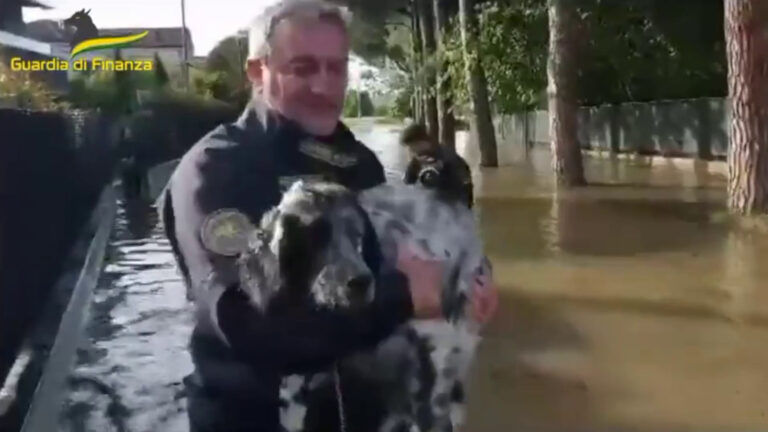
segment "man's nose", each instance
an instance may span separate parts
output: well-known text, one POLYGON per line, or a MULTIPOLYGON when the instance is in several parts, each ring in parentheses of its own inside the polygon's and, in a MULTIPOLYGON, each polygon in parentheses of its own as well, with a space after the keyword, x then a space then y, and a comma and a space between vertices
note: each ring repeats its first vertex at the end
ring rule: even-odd
POLYGON ((317 94, 328 94, 333 93, 336 88, 344 78, 330 69, 327 65, 319 68, 316 74, 311 77, 310 86, 313 92, 317 94))

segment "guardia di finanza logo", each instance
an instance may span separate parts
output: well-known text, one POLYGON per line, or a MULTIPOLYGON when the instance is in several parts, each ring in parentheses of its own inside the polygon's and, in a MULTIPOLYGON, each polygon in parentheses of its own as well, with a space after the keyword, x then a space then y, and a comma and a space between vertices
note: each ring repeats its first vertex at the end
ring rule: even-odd
POLYGON ((63 22, 67 26, 75 27, 76 30, 70 41, 70 47, 69 60, 54 58, 47 60, 25 60, 20 57, 11 58, 11 70, 37 71, 50 70, 70 70, 81 71, 85 70, 142 71, 150 71, 154 69, 153 60, 116 59, 97 56, 90 59, 77 57, 81 54, 94 51, 111 49, 115 50, 132 45, 144 38, 149 34, 148 30, 135 34, 101 37, 89 14, 90 10, 81 9, 63 22))

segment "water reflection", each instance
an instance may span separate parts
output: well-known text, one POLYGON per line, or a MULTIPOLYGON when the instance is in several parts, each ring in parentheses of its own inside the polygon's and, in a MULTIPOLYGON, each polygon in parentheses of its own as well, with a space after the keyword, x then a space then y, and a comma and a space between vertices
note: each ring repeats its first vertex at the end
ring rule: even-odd
POLYGON ((354 123, 353 130, 357 139, 374 151, 384 167, 388 177, 395 178, 399 178, 401 173, 408 161, 408 155, 407 150, 403 147, 398 145, 399 139, 399 135, 402 126, 392 125, 374 125, 373 122, 367 119, 354 123))
POLYGON ((78 350, 78 363, 69 380, 70 393, 63 411, 60 430, 77 432, 126 431, 148 432, 153 431, 186 432, 187 428, 181 378, 192 369, 186 349, 191 326, 191 316, 184 289, 176 273, 170 247, 157 228, 156 211, 146 203, 122 200, 119 204, 118 216, 108 252, 108 261, 95 293, 87 333, 87 344, 78 350))
POLYGON ((767 268, 758 264, 768 258, 768 237, 754 232, 737 232, 729 225, 721 222, 725 195, 725 172, 723 164, 648 158, 586 158, 585 165, 590 188, 559 191, 551 182, 548 151, 538 146, 524 159, 497 170, 480 169, 479 193, 483 234, 505 293, 501 314, 492 324, 477 365, 470 394, 469 429, 475 431, 525 430, 562 431, 619 431, 760 430, 768 427, 765 404, 768 399, 768 371, 763 366, 768 358, 768 311, 767 268))
POLYGON ((123 200, 123 208, 125 212, 126 228, 126 234, 129 234, 132 239, 145 239, 151 237, 152 229, 156 224, 157 220, 157 213, 152 205, 146 201, 141 199, 123 200))
POLYGON ((755 232, 736 230, 729 233, 724 245, 722 281, 720 285, 728 299, 724 308, 724 313, 732 320, 737 323, 750 323, 768 326, 768 290, 764 281, 768 280, 768 267, 763 265, 768 254, 768 244, 763 237, 755 232))

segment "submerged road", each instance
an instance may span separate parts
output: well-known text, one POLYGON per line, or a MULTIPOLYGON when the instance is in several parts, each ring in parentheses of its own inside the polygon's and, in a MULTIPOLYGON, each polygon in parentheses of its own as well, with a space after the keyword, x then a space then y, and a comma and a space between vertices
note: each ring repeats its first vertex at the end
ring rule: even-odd
MULTIPOLYGON (((531 431, 636 431, 647 432, 768 430, 768 283, 768 236, 737 231, 723 223, 724 181, 722 164, 637 158, 630 160, 588 158, 585 163, 590 188, 560 193, 552 187, 547 150, 535 150, 528 155, 508 144, 501 153, 502 169, 477 169, 478 218, 503 291, 500 313, 487 329, 469 391, 469 432, 531 431)), ((80 348, 78 365, 71 375, 68 400, 61 419, 61 431, 98 432, 186 432, 185 404, 181 380, 192 368, 185 349, 191 328, 190 309, 169 248, 156 226, 155 210, 147 204, 122 201, 108 253, 107 265, 96 292, 85 346, 80 348)), ((403 166, 404 154, 396 145, 396 128, 362 121, 352 126, 360 139, 374 150, 393 173, 403 166)), ((475 164, 478 154, 461 133, 458 150, 475 164)))
POLYGON ((76 432, 141 431, 186 432, 185 404, 181 380, 191 369, 191 362, 186 351, 187 343, 192 326, 192 318, 184 286, 178 276, 170 247, 156 223, 157 219, 153 208, 143 203, 121 201, 104 271, 95 292, 90 321, 86 328, 88 343, 78 350, 78 365, 69 379, 70 392, 62 417, 60 430, 76 432))

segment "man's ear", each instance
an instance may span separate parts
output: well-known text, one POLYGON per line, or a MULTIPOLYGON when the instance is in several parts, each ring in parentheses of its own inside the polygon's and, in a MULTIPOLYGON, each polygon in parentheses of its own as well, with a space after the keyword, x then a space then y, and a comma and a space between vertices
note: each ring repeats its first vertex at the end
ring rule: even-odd
POLYGON ((261 88, 263 86, 264 59, 248 59, 245 65, 246 73, 251 83, 255 86, 261 88))

